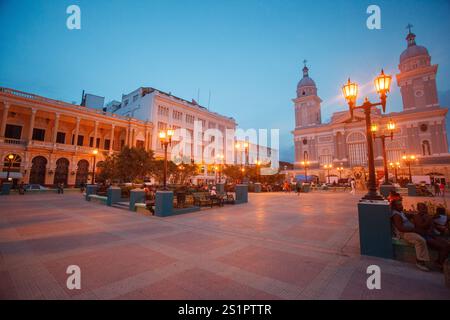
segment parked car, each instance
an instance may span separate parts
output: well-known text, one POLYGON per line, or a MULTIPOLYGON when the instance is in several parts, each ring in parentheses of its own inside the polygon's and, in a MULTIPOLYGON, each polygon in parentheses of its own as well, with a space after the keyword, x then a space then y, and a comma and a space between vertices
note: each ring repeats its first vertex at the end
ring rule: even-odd
POLYGON ((48 190, 49 188, 43 186, 38 184, 26 184, 28 185, 24 185, 26 186, 24 187, 26 191, 41 190, 48 190))

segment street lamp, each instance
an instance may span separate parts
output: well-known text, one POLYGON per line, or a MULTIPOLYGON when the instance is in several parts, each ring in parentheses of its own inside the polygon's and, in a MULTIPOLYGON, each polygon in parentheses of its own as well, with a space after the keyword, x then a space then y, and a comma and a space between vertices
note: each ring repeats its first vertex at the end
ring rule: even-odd
POLYGON ((377 134, 378 129, 378 125, 374 124, 372 124, 371 129, 372 135, 375 140, 377 138, 381 140, 383 157, 384 171, 384 185, 390 185, 389 180, 388 172, 388 168, 386 152, 386 148, 385 141, 387 137, 391 139, 392 142, 393 138, 393 134, 396 127, 395 123, 391 120, 390 119, 386 126, 387 131, 387 135, 385 131, 382 134, 378 135, 377 134))
POLYGON ((219 154, 217 157, 217 159, 219 163, 219 183, 223 182, 222 181, 221 172, 222 172, 222 168, 224 160, 224 158, 225 158, 223 154, 219 154))
POLYGON ((167 149, 170 144, 171 146, 172 138, 173 134, 174 136, 174 131, 171 129, 166 129, 168 130, 163 130, 159 132, 159 137, 161 144, 164 150, 164 161, 163 182, 163 190, 167 190, 167 149))
POLYGON ((8 167, 6 180, 9 181, 10 177, 10 173, 13 161, 14 161, 15 157, 15 155, 14 154, 10 154, 7 156, 8 162, 8 167))
POLYGON ((262 163, 260 160, 257 160, 256 163, 256 179, 258 183, 260 179, 260 177, 259 179, 260 175, 260 167, 262 163))
POLYGON ((366 97, 363 104, 359 106, 356 105, 356 102, 358 94, 358 84, 351 82, 349 78, 347 83, 342 88, 343 94, 348 103, 351 117, 353 120, 353 113, 355 109, 363 109, 365 114, 366 126, 366 132, 368 155, 369 179, 368 186, 369 192, 362 198, 368 200, 383 200, 383 197, 377 192, 375 169, 374 160, 373 141, 371 131, 371 111, 372 107, 381 106, 384 113, 385 112, 386 106, 387 93, 389 92, 392 79, 391 75, 385 75, 383 69, 381 73, 374 81, 377 93, 380 95, 380 102, 372 103, 366 97))
MULTIPOLYGON (((235 148, 239 151, 244 151, 245 160, 244 161, 246 166, 248 162, 248 150, 249 146, 248 142, 245 142, 241 143, 237 142, 235 145, 235 148)), ((241 165, 242 179, 244 179, 244 174, 245 170, 241 160, 241 165)))
POLYGON ((305 182, 308 183, 307 169, 309 168, 310 162, 311 161, 305 160, 303 161, 301 161, 301 165, 304 167, 305 177, 305 182))
POLYGON ((94 160, 93 163, 93 167, 92 180, 92 184, 95 184, 95 177, 96 161, 96 157, 98 153, 98 149, 94 149, 92 152, 94 160))
POLYGON ((177 167, 180 172, 180 183, 183 183, 183 173, 184 167, 182 162, 181 164, 177 166, 177 167))
POLYGON ((330 184, 330 171, 332 168, 333 167, 332 164, 326 164, 324 165, 324 169, 326 169, 327 170, 328 184, 330 184))
POLYGON ((394 169, 395 181, 396 183, 398 180, 398 169, 400 169, 400 162, 395 162, 397 163, 390 162, 390 164, 389 164, 392 169, 394 169))
MULTIPOLYGON (((245 157, 244 162, 246 166, 248 163, 248 155, 249 143, 247 142, 240 143, 238 142, 235 144, 235 148, 239 151, 244 151, 244 155, 245 157)), ((242 165, 242 160, 241 163, 242 165)))
POLYGON ((411 164, 412 162, 416 160, 416 156, 414 155, 403 155, 402 159, 408 167, 409 171, 409 182, 411 185, 412 181, 411 164))
POLYGON ((342 178, 342 173, 344 169, 344 167, 343 166, 337 167, 336 171, 337 170, 339 173, 339 180, 343 179, 342 178))

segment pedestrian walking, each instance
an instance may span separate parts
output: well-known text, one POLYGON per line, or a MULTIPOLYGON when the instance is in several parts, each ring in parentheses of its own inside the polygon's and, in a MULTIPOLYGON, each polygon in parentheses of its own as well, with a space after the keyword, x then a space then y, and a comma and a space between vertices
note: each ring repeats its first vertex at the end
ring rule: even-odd
POLYGON ((19 184, 18 189, 20 195, 24 195, 25 193, 25 188, 24 183, 23 181, 19 184))
POLYGON ((435 196, 436 196, 440 195, 441 191, 440 193, 440 184, 439 182, 435 182, 434 185, 435 196))
POLYGON ((355 195, 356 189, 356 184, 354 179, 352 179, 350 183, 351 187, 351 192, 349 192, 353 195, 355 195))

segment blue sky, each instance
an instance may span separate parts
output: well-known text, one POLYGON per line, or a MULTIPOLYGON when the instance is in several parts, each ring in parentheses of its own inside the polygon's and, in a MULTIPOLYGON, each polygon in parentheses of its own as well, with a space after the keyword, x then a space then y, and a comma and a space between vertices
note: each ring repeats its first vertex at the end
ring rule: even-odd
MULTIPOLYGON (((187 99, 196 98, 200 89, 200 103, 206 105, 211 90, 210 110, 234 117, 242 128, 279 128, 281 135, 281 160, 293 161, 293 144, 290 132, 294 126, 293 98, 300 77, 303 59, 307 58, 311 76, 318 86, 318 93, 322 100, 322 118, 327 121, 333 112, 347 109, 339 91, 348 76, 361 84, 370 83, 382 67, 392 74, 396 73, 400 53, 405 49, 406 24, 413 23, 417 43, 426 46, 432 55, 432 62, 439 64, 437 80, 443 106, 448 106, 450 101, 450 34, 450 1, 401 0, 391 1, 329 0, 304 1, 272 0, 152 0, 147 1, 129 0, 46 0, 18 1, 0 0, 0 85, 70 102, 80 102, 82 90, 104 96, 108 100, 117 99, 140 86, 152 86, 187 99), (67 30, 66 25, 66 7, 75 3, 81 7, 81 30, 67 30), (366 26, 367 8, 371 3, 381 7, 381 30, 369 30, 366 26)), ((400 111, 401 99, 395 83, 388 104, 388 111, 400 111)))

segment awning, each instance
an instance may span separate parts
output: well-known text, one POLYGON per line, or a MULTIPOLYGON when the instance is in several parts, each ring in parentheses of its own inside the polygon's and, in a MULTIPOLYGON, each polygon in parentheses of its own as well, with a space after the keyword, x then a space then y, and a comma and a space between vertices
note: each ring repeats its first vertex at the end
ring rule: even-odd
MULTIPOLYGON (((10 178, 15 179, 22 179, 23 177, 22 173, 21 172, 17 172, 11 171, 9 175, 10 178)), ((7 177, 7 172, 3 171, 4 172, 0 172, 0 179, 6 179, 7 177)))

